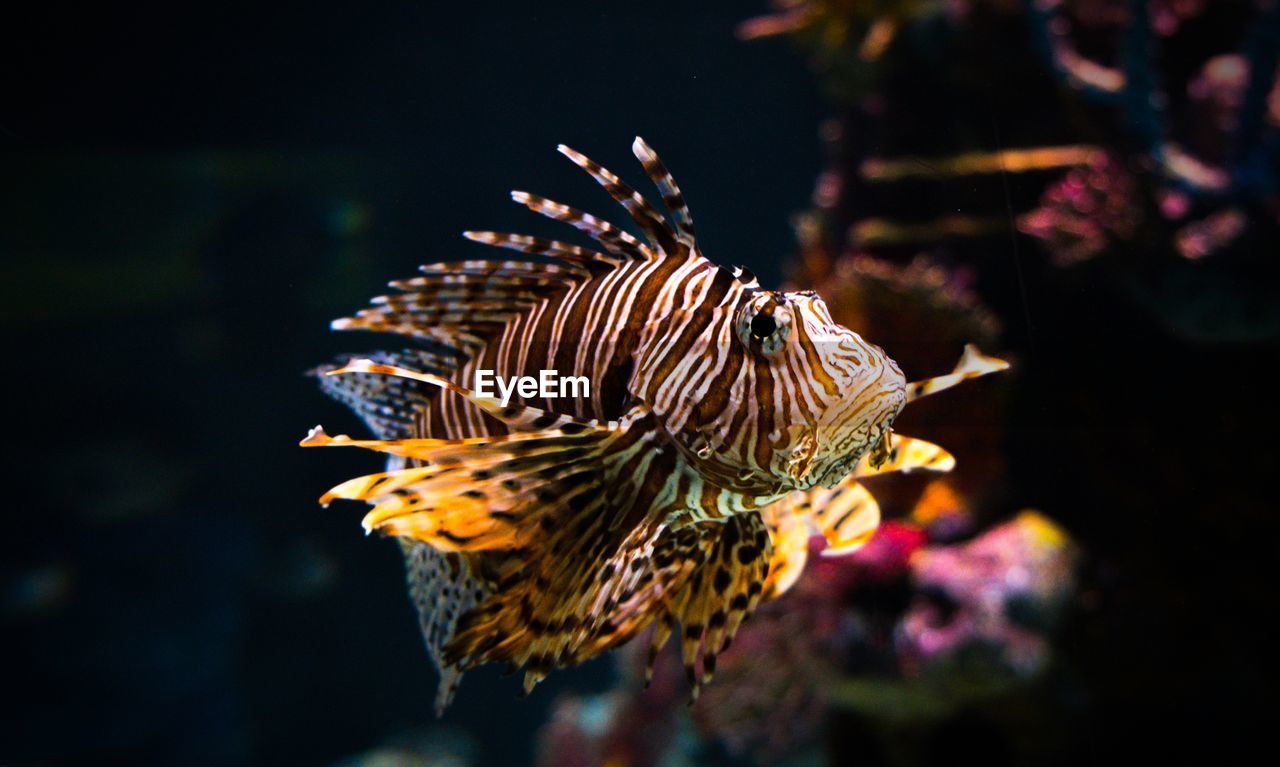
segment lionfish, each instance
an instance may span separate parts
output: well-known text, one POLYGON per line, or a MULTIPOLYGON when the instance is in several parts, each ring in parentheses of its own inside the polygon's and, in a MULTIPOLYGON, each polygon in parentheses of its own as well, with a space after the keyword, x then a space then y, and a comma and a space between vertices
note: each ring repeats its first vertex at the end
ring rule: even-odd
POLYGON ((424 265, 420 277, 389 283, 397 291, 332 327, 387 332, 419 340, 416 347, 319 369, 323 390, 357 411, 377 439, 360 440, 312 429, 302 446, 359 446, 388 455, 386 471, 343 482, 320 498, 367 501, 364 529, 397 537, 407 561, 408 583, 429 652, 440 673, 436 713, 448 706, 464 670, 489 662, 524 670, 524 695, 553 669, 582 662, 651 628, 648 681, 656 655, 677 629, 692 700, 715 673, 716 659, 760 601, 783 594, 803 569, 811 533, 826 537, 826 555, 850 552, 868 539, 879 524, 879 507, 859 480, 886 471, 949 470, 955 461, 940 447, 891 432, 895 418, 910 401, 1008 366, 969 345, 953 373, 910 384, 883 350, 836 323, 816 293, 764 290, 747 269, 721 267, 702 256, 683 194, 657 155, 640 137, 631 147, 665 203, 662 212, 610 171, 567 146, 558 148, 626 209, 643 238, 581 210, 526 192, 511 197, 534 212, 571 225, 595 242, 591 248, 540 237, 484 231, 464 232, 467 239, 524 254, 508 260, 466 260, 424 265), (511 378, 549 369, 589 378, 590 397, 495 400, 468 386, 480 368, 511 378))

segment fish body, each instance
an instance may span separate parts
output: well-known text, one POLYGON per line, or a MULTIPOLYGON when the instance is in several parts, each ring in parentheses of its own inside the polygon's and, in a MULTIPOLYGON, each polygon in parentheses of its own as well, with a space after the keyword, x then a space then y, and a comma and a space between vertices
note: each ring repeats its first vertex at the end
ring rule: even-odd
POLYGON ((490 661, 524 669, 526 693, 553 668, 577 663, 628 640, 652 624, 651 659, 677 628, 693 696, 714 672, 716 658, 761 599, 783 593, 802 569, 810 531, 826 536, 833 552, 854 550, 876 529, 879 507, 856 479, 887 470, 947 470, 954 461, 938 446, 892 434, 892 422, 909 401, 1005 365, 970 348, 953 374, 910 384, 883 350, 836 323, 816 293, 764 290, 748 271, 716 265, 701 254, 682 193, 653 150, 639 138, 632 148, 664 199, 661 211, 609 171, 569 148, 560 148, 625 208, 644 238, 571 207, 522 191, 511 196, 533 211, 571 225, 595 241, 592 249, 557 240, 494 232, 466 232, 467 239, 523 254, 506 260, 471 260, 425 265, 419 277, 391 283, 396 292, 333 327, 394 333, 421 341, 421 346, 324 369, 323 387, 361 414, 377 439, 330 437, 317 427, 302 445, 355 445, 388 454, 387 471, 342 483, 323 497, 367 501, 365 529, 399 537, 408 563, 409 583, 429 649, 442 674, 437 709, 447 706, 463 670, 490 661), (499 401, 474 390, 480 369, 508 378, 549 371, 590 380, 590 396, 499 401))

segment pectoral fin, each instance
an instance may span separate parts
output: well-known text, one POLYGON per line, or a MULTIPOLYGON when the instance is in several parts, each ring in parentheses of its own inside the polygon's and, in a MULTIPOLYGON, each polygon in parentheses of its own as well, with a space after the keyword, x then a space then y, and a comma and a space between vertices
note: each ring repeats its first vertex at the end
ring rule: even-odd
POLYGON ((752 613, 763 596, 767 572, 772 558, 771 537, 760 515, 753 512, 742 512, 718 519, 695 519, 678 514, 669 520, 654 545, 653 562, 660 564, 670 562, 684 563, 685 569, 667 571, 663 590, 665 594, 651 641, 645 674, 649 680, 658 653, 678 625, 682 660, 690 690, 690 703, 697 700, 701 687, 713 679, 718 655, 727 649, 744 619, 752 613))
POLYGON ((443 550, 469 551, 518 548, 528 544, 542 521, 556 515, 582 495, 593 492, 607 443, 621 431, 617 423, 582 422, 535 408, 503 405, 437 376, 359 359, 328 375, 352 372, 385 374, 414 379, 455 391, 516 430, 512 434, 462 439, 355 440, 343 435, 330 437, 318 426, 302 441, 301 446, 354 446, 414 459, 421 465, 359 477, 336 486, 320 498, 324 505, 335 499, 363 500, 375 507, 362 520, 366 532, 379 532, 425 542, 443 550))
POLYGON ((773 549, 770 561, 768 575, 764 585, 764 599, 771 599, 784 593, 791 588, 800 576, 807 562, 810 532, 809 525, 805 517, 808 494, 803 491, 794 491, 795 500, 784 499, 761 509, 761 515, 770 533, 773 543, 773 549))
POLYGON ((786 592, 800 576, 808 558, 808 540, 811 534, 820 534, 827 540, 827 548, 821 553, 825 556, 835 556, 854 552, 868 541, 878 527, 880 519, 879 505, 868 491, 851 474, 833 489, 817 487, 802 491, 796 491, 762 510, 761 515, 769 531, 773 544, 769 573, 764 590, 765 598, 773 598, 786 592))
POLYGON ((825 556, 834 556, 855 551, 867 542, 874 533, 880 522, 880 507, 870 492, 851 476, 833 489, 815 488, 809 491, 812 510, 811 520, 818 533, 822 534, 827 541, 828 547, 821 552, 825 556))

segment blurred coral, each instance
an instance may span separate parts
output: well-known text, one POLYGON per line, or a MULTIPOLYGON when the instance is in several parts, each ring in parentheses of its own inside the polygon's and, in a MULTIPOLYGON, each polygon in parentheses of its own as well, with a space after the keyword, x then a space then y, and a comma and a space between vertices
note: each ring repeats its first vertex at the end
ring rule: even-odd
POLYGON ((555 701, 550 721, 544 725, 539 736, 536 766, 541 767, 597 767, 601 765, 640 767, 671 763, 668 757, 692 745, 677 732, 683 720, 680 715, 687 692, 681 663, 673 653, 663 653, 658 657, 651 684, 641 685, 648 641, 625 644, 615 654, 618 683, 612 691, 595 695, 564 695, 555 701))
POLYGON ((1096 162, 1070 170, 1062 179, 1048 187, 1042 196, 1040 207, 1018 218, 1018 226, 1021 231, 1042 241, 1046 250, 1057 265, 1067 266, 1099 256, 1109 248, 1132 237, 1142 220, 1142 212, 1135 202, 1137 183, 1116 158, 1103 155, 1096 162))
POLYGON ((921 254, 902 266, 869 255, 855 253, 834 261, 827 269, 811 268, 803 278, 818 281, 817 289, 831 306, 837 320, 892 349, 896 360, 910 369, 926 369, 939 364, 967 342, 990 345, 999 334, 1000 324, 992 312, 983 306, 972 289, 973 274, 969 269, 949 269, 937 259, 921 254))
POLYGON ((654 724, 664 724, 670 717, 654 710, 654 719, 647 723, 637 716, 642 707, 639 696, 619 690, 614 692, 585 696, 562 696, 554 705, 551 721, 543 728, 538 741, 537 767, 598 767, 602 765, 625 765, 632 767, 657 764, 662 750, 669 740, 654 724))
POLYGON ((1230 161, 1231 136, 1240 128, 1240 114, 1250 77, 1248 59, 1240 54, 1224 54, 1212 58, 1205 62, 1197 75, 1190 80, 1186 88, 1189 108, 1199 117, 1192 126, 1194 133, 1188 141, 1210 160, 1219 164, 1230 161))
MULTIPOLYGON (((1010 251, 1010 226, 1035 241, 1054 269, 1096 262, 1134 303, 1154 313, 1172 331, 1209 342, 1275 336, 1280 330, 1280 313, 1272 300, 1278 278, 1268 248, 1280 231, 1280 3, 1249 0, 1209 3, 1202 0, 1038 0, 1034 2, 838 2, 778 0, 775 13, 745 22, 738 33, 749 39, 787 35, 811 56, 839 115, 820 128, 829 160, 815 187, 813 208, 796 219, 806 277, 826 271, 843 258, 886 258, 899 268, 921 252, 961 273, 989 253, 1010 251), (1226 313, 1186 301, 1186 285, 1216 286, 1206 294, 1245 284, 1251 289, 1226 313), (1015 89, 1020 98, 1007 101, 999 85, 1015 89)), ((1014 236, 1012 257, 1026 270, 1014 236)))
POLYGON ((927 547, 915 553, 911 563, 912 576, 918 595, 899 625, 896 641, 904 669, 909 676, 936 675, 973 676, 972 669, 956 670, 956 666, 976 667, 983 676, 1026 678, 1042 670, 1050 654, 1044 633, 1055 625, 1074 587, 1075 545, 1062 528, 1036 511, 1023 511, 1016 517, 963 544, 927 547))
POLYGON ((774 0, 775 13, 748 20, 739 25, 738 34, 742 39, 751 40, 787 34, 801 37, 824 61, 845 49, 854 48, 859 58, 865 61, 873 61, 880 57, 893 39, 902 21, 938 13, 942 4, 929 0, 774 0))
MULTIPOLYGON (((1052 70, 1064 85, 1088 99, 1116 107, 1108 113, 1128 139, 1115 146, 1150 167, 1156 179, 1170 182, 1212 214, 1231 201, 1248 200, 1265 208, 1274 206, 1280 169, 1274 120, 1278 54, 1275 41, 1280 22, 1280 7, 1270 2, 1208 4, 1202 0, 1170 0, 1134 4, 1048 0, 1028 5, 1030 17, 1052 70), (1235 49, 1206 55, 1187 46, 1200 44, 1174 35, 1192 19, 1199 24, 1239 30, 1228 44, 1235 49), (1201 59, 1189 73, 1177 72, 1171 62, 1197 58, 1201 59), (1151 40, 1148 29, 1160 38, 1151 40)), ((1231 238, 1217 238, 1215 247, 1229 246, 1231 238)), ((1239 230, 1249 225, 1248 218, 1238 217, 1239 230)))

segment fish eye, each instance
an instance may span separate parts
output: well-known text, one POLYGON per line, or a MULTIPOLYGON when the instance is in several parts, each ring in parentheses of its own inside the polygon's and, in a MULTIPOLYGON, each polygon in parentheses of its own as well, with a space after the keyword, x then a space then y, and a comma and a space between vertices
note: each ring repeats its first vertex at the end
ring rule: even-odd
POLYGON ((792 311, 787 301, 776 294, 762 291, 754 296, 739 312, 737 320, 737 330, 740 341, 751 350, 768 355, 774 355, 784 348, 789 335, 792 311))
POLYGON ((763 312, 758 312, 752 319, 750 325, 751 331, 753 336, 760 339, 765 339, 774 333, 777 328, 777 324, 772 314, 767 314, 763 312))

